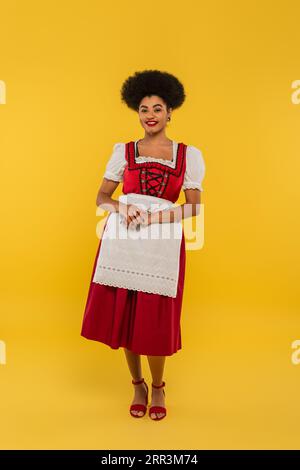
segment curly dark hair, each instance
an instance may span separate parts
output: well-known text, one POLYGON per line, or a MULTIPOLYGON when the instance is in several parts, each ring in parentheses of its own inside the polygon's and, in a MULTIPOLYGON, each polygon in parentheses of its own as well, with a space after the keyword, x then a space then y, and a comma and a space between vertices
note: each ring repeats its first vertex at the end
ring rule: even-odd
POLYGON ((186 97, 183 85, 174 75, 158 70, 145 70, 141 72, 137 72, 132 76, 128 77, 123 84, 121 90, 121 100, 126 103, 128 107, 136 111, 138 111, 141 100, 146 96, 157 95, 166 103, 168 109, 171 107, 175 109, 181 106, 186 97))

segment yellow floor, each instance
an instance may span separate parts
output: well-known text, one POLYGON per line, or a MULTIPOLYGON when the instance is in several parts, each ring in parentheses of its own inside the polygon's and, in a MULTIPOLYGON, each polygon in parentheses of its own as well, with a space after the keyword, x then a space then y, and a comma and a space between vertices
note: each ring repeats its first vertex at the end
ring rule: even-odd
MULTIPOLYGON (((135 0, 123 2, 28 0, 24 2, 1 2, 0 133, 1 180, 0 189, 0 348, 6 345, 6 364, 0 364, 0 449, 300 449, 300 365, 292 364, 292 342, 300 339, 299 255, 300 158, 299 121, 300 115, 299 0, 284 2, 265 1, 161 2, 157 16, 160 26, 150 20, 148 4, 135 0), (80 337, 82 317, 104 217, 96 209, 96 198, 115 143, 144 138, 145 132, 141 116, 121 102, 120 89, 125 80, 136 72, 153 68, 173 74, 184 84, 187 100, 172 116, 164 129, 167 138, 197 147, 202 152, 206 168, 201 197, 200 223, 185 221, 187 249, 182 328, 183 349, 167 360, 165 373, 167 417, 155 423, 148 416, 138 420, 128 414, 134 391, 123 351, 80 337)), ((144 376, 150 382, 147 358, 143 357, 144 376)), ((116 201, 125 188, 121 183, 112 197, 116 201)), ((185 203, 183 190, 175 204, 185 203)))
MULTIPOLYGON (((2 449, 244 449, 300 449, 299 407, 300 364, 295 366, 291 360, 291 345, 296 331, 300 332, 300 318, 291 312, 262 310, 250 311, 242 307, 202 306, 202 311, 184 313, 182 328, 183 349, 167 360, 165 369, 167 417, 159 422, 154 422, 147 416, 141 419, 132 418, 128 411, 133 392, 123 350, 115 351, 100 343, 90 341, 80 337, 82 306, 80 302, 63 301, 49 302, 23 300, 24 321, 14 324, 13 310, 22 306, 9 303, 1 305, 8 310, 1 334, 11 332, 6 338, 7 363, 0 366, 1 396, 0 410, 1 418, 0 445, 2 449)), ((150 375, 147 359, 142 356, 145 378, 150 384, 150 375)))

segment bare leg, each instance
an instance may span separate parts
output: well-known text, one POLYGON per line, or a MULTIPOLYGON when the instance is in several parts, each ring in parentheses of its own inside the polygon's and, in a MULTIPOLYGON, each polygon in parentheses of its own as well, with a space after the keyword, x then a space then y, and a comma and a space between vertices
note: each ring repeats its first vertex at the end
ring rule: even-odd
MULTIPOLYGON (((136 381, 140 380, 142 377, 141 358, 139 354, 136 354, 124 347, 124 350, 128 366, 133 380, 136 381)), ((135 389, 135 393, 134 398, 131 404, 141 403, 145 403, 146 395, 147 391, 146 387, 144 383, 141 384, 133 385, 135 389)), ((142 411, 133 410, 132 413, 140 416, 144 414, 142 411)))
MULTIPOLYGON (((152 381, 154 385, 161 385, 163 380, 163 376, 166 356, 147 356, 152 376, 152 381)), ((152 388, 152 400, 150 406, 161 406, 165 407, 165 402, 164 397, 163 388, 159 389, 152 388)), ((152 413, 151 416, 152 418, 164 416, 164 413, 152 413)))

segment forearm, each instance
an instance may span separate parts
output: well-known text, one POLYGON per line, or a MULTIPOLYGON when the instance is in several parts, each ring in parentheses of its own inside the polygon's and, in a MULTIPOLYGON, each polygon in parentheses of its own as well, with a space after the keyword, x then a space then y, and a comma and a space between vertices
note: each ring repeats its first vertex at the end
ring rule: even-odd
POLYGON ((98 194, 96 202, 96 205, 104 210, 111 212, 119 212, 120 202, 120 201, 112 199, 109 195, 102 192, 98 194))
POLYGON ((187 218, 198 215, 200 211, 200 204, 185 203, 173 208, 169 209, 155 212, 151 213, 151 223, 167 223, 178 222, 185 218, 187 218))

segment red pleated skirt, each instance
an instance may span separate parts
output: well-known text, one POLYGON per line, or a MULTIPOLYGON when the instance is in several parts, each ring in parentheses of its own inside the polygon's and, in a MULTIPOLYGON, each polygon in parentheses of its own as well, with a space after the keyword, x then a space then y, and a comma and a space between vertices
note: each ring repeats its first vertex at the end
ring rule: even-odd
POLYGON ((100 239, 92 273, 89 290, 84 312, 81 335, 87 339, 101 342, 109 346, 113 349, 124 347, 137 354, 146 355, 158 355, 169 356, 182 348, 180 322, 184 285, 186 256, 184 231, 183 232, 180 251, 180 261, 177 294, 175 298, 158 294, 148 293, 116 287, 103 285, 92 281, 96 266, 101 243, 100 239))

